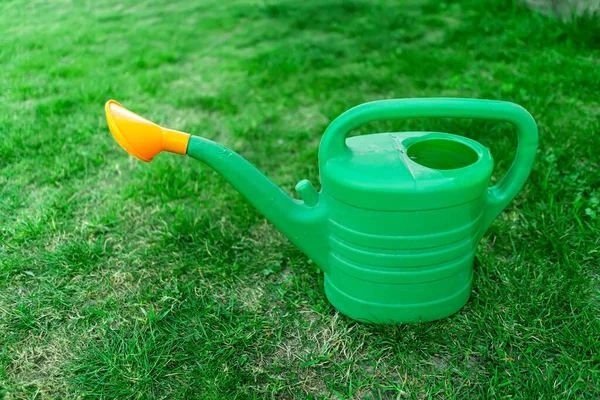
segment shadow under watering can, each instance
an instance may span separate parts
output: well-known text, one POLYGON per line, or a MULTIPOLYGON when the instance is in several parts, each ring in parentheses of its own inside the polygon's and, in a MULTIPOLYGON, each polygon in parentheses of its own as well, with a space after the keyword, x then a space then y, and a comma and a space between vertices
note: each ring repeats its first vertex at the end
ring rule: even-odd
POLYGON ((335 308, 349 317, 362 322, 388 324, 431 321, 446 317, 458 311, 469 299, 473 277, 473 262, 477 246, 487 228, 522 188, 532 168, 537 148, 538 134, 535 121, 525 109, 513 103, 487 100, 442 98, 376 100, 350 109, 333 121, 325 131, 319 149, 319 165, 322 190, 318 193, 309 181, 303 180, 295 187, 302 200, 293 199, 241 156, 227 148, 204 138, 161 127, 129 111, 113 100, 107 102, 105 109, 109 127, 115 139, 127 152, 143 161, 151 161, 155 155, 164 150, 192 157, 215 169, 285 235, 323 270, 326 296, 335 308), (347 138, 350 131, 372 121, 424 117, 474 118, 510 122, 518 131, 518 147, 515 160, 507 174, 497 185, 489 187, 494 160, 488 149, 476 141, 452 134, 433 132, 406 132, 374 134, 347 138))

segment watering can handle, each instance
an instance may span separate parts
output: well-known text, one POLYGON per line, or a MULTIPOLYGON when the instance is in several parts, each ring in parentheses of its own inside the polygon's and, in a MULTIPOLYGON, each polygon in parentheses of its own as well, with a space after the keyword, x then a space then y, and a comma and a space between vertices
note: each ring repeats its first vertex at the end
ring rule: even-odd
POLYGON ((319 158, 322 163, 330 158, 347 156, 350 151, 346 144, 346 137, 351 131, 364 124, 376 121, 385 120, 413 118, 468 118, 492 120, 509 122, 516 127, 518 136, 518 146, 515 159, 509 170, 497 185, 487 189, 487 208, 484 215, 484 224, 486 228, 510 202, 522 188, 532 168, 537 150, 538 136, 537 126, 532 116, 523 107, 510 102, 487 100, 452 98, 421 98, 419 99, 397 99, 376 101, 362 104, 347 111, 334 120, 325 131, 319 150, 319 158))

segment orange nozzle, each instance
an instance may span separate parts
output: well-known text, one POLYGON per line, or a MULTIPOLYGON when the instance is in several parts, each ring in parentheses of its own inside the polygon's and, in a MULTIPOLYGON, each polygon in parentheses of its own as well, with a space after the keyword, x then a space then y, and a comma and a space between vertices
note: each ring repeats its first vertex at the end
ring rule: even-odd
POLYGON ((109 100, 105 106, 106 116, 109 128, 113 136, 120 146, 131 155, 143 161, 147 162, 152 161, 153 157, 163 150, 184 155, 187 153, 187 147, 190 136, 189 134, 161 127, 153 122, 145 119, 121 106, 119 103, 113 100, 109 100))

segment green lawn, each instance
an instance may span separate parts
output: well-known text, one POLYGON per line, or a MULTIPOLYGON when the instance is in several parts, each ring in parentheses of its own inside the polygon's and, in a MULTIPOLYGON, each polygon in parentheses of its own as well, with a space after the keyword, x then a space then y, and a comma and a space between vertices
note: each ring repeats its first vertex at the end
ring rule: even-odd
MULTIPOLYGON (((12 398, 359 398, 600 398, 600 26, 588 17, 562 24, 505 1, 405 2, 322 0, 300 1, 52 1, 3 0, 0 4, 0 397, 12 398), (318 184, 317 151, 322 132, 337 115, 360 103, 376 99, 432 96, 474 97, 513 101, 527 108, 539 123, 540 145, 534 170, 524 189, 487 232, 477 252, 475 282, 470 302, 456 315, 436 323, 396 326, 373 326, 357 323, 337 313, 324 297, 322 273, 213 171, 188 158, 166 154, 147 165, 130 157, 114 142, 105 123, 103 105, 110 98, 165 126, 206 136, 238 151, 289 192, 304 177, 318 184)), ((490 147, 496 159, 495 182, 509 167, 517 141, 513 131, 503 124, 443 119, 370 124, 362 132, 415 129, 432 129, 467 135, 490 147)))

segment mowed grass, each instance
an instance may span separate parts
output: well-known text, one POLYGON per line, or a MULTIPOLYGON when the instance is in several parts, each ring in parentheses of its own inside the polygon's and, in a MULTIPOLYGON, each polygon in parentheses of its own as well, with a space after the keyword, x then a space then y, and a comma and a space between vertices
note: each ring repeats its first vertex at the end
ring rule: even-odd
MULTIPOLYGON (((0 393, 9 399, 44 398, 485 398, 598 398, 600 385, 600 27, 591 17, 563 23, 505 1, 413 2, 353 1, 97 1, 93 2, 8 0, 0 3, 0 393), (289 192, 304 177, 318 184, 317 155, 319 140, 328 123, 345 110, 363 102, 377 99, 432 96, 474 97, 513 101, 527 108, 539 123, 540 146, 535 167, 524 189, 489 229, 477 251, 475 282, 470 302, 455 316, 431 324, 376 326, 357 323, 337 313, 324 297, 322 273, 213 171, 195 161, 166 153, 149 165, 130 158, 111 138, 104 119, 103 103, 111 98, 163 125, 214 139, 238 151, 289 192)), ((490 147, 496 159, 494 182, 508 169, 516 146, 515 134, 507 125, 463 120, 419 120, 370 124, 361 133, 413 129, 437 130, 467 135, 490 147)))

